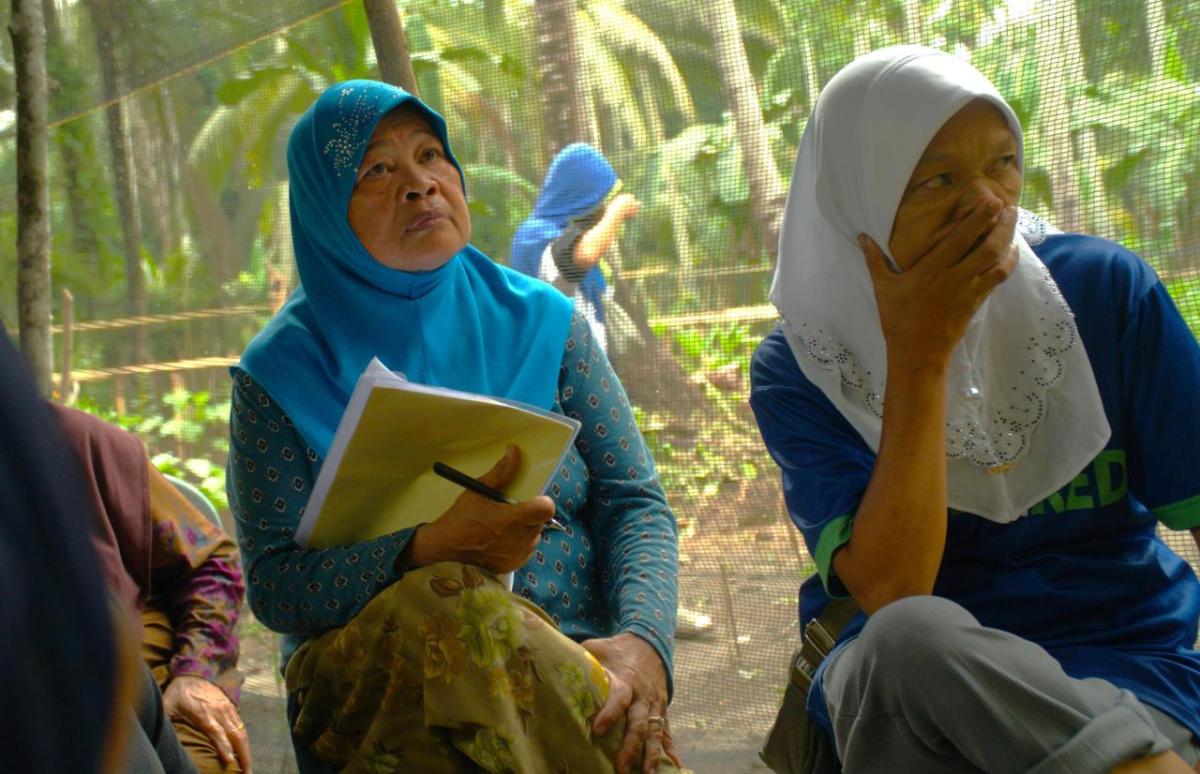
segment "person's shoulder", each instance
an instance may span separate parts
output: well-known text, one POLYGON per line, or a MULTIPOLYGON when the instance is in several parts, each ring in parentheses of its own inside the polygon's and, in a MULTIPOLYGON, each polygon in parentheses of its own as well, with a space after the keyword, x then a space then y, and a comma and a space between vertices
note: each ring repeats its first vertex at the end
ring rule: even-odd
POLYGON ((526 303, 548 311, 565 314, 573 307, 572 301, 554 287, 541 280, 498 262, 473 247, 469 247, 464 252, 463 257, 469 269, 492 287, 502 286, 526 303))
POLYGON ((291 421, 266 386, 251 373, 239 365, 230 367, 230 372, 233 382, 232 393, 236 409, 235 416, 240 416, 240 407, 249 406, 260 412, 267 412, 270 416, 281 415, 290 425, 291 421))
POLYGON ((1115 242, 1095 236, 1072 234, 1051 235, 1033 249, 1046 266, 1070 306, 1077 316, 1085 319, 1092 315, 1122 324, 1159 281, 1155 271, 1134 252, 1115 242))
POLYGON ((98 442, 137 451, 135 457, 143 455, 143 447, 139 438, 128 431, 87 412, 48 401, 47 405, 55 417, 60 430, 71 445, 81 449, 98 442))
POLYGON ((493 282, 499 281, 504 283, 514 290, 535 290, 539 291, 545 288, 554 289, 548 284, 521 272, 494 259, 473 246, 469 245, 460 255, 460 259, 469 272, 483 277, 486 281, 493 282))
POLYGON ((237 368, 246 373, 262 373, 277 366, 279 362, 296 362, 317 360, 316 354, 326 347, 317 334, 318 328, 302 288, 299 288, 246 346, 237 368))
POLYGON ((1055 234, 1047 237, 1045 241, 1033 248, 1057 282, 1077 282, 1102 285, 1110 289, 1138 293, 1147 290, 1159 281, 1152 268, 1134 252, 1119 243, 1101 237, 1079 234, 1055 234))

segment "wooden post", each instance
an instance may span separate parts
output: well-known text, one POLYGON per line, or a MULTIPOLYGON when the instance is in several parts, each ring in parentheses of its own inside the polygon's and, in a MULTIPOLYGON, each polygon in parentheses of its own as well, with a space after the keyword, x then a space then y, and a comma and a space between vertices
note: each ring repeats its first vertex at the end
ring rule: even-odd
POLYGON ((411 94, 419 96, 417 85, 412 67, 408 41, 397 8, 396 0, 363 0, 364 6, 381 75, 383 81, 406 90, 411 94))
POLYGON ((49 194, 47 176, 47 120, 48 108, 45 33, 41 0, 12 0, 12 13, 9 31, 13 41, 16 90, 17 203, 18 311, 20 349, 30 368, 39 392, 48 397, 52 389, 52 370, 49 194))
POLYGON ((721 561, 719 565, 721 581, 723 603, 725 608, 725 613, 728 618, 732 636, 732 646, 733 660, 732 665, 735 671, 741 668, 742 658, 740 644, 740 634, 737 624, 730 586, 728 569, 725 562, 721 561))
POLYGON ((72 392, 71 373, 73 349, 73 294, 66 288, 61 290, 62 308, 61 367, 59 393, 59 403, 66 405, 70 400, 72 392))

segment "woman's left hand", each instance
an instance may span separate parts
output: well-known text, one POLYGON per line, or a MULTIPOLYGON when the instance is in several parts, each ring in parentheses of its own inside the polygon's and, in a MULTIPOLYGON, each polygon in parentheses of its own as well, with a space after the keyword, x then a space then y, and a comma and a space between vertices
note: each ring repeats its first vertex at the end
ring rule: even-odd
POLYGON ((661 755, 664 751, 677 766, 681 765, 666 720, 668 698, 665 668, 661 657, 648 642, 631 633, 623 633, 612 637, 587 640, 581 643, 601 664, 610 675, 610 691, 606 702, 594 719, 592 730, 598 736, 607 733, 624 713, 626 723, 624 739, 616 761, 618 773, 640 770, 645 774, 657 771, 661 755), (662 718, 653 723, 650 718, 662 718))
POLYGON ((169 717, 186 719, 210 738, 223 765, 228 766, 236 760, 245 774, 251 774, 251 756, 245 727, 234 704, 219 687, 201 677, 192 675, 181 675, 171 679, 163 693, 164 709, 169 717))

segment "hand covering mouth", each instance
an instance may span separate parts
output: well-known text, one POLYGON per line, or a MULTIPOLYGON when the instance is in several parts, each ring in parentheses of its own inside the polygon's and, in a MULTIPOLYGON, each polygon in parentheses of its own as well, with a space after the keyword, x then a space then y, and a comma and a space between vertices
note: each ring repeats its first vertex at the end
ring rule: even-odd
POLYGON ((405 232, 417 231, 429 226, 446 216, 443 213, 435 209, 431 209, 420 213, 413 218, 405 228, 405 232))

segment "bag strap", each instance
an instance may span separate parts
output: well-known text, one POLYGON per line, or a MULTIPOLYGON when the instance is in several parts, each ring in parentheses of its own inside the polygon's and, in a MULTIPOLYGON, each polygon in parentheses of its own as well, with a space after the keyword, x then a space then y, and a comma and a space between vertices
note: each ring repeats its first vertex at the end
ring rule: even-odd
POLYGON ((817 670, 821 663, 833 648, 841 631, 861 610, 851 597, 831 599, 821 614, 806 625, 803 635, 802 646, 793 656, 790 674, 791 681, 806 693, 811 686, 817 670))

